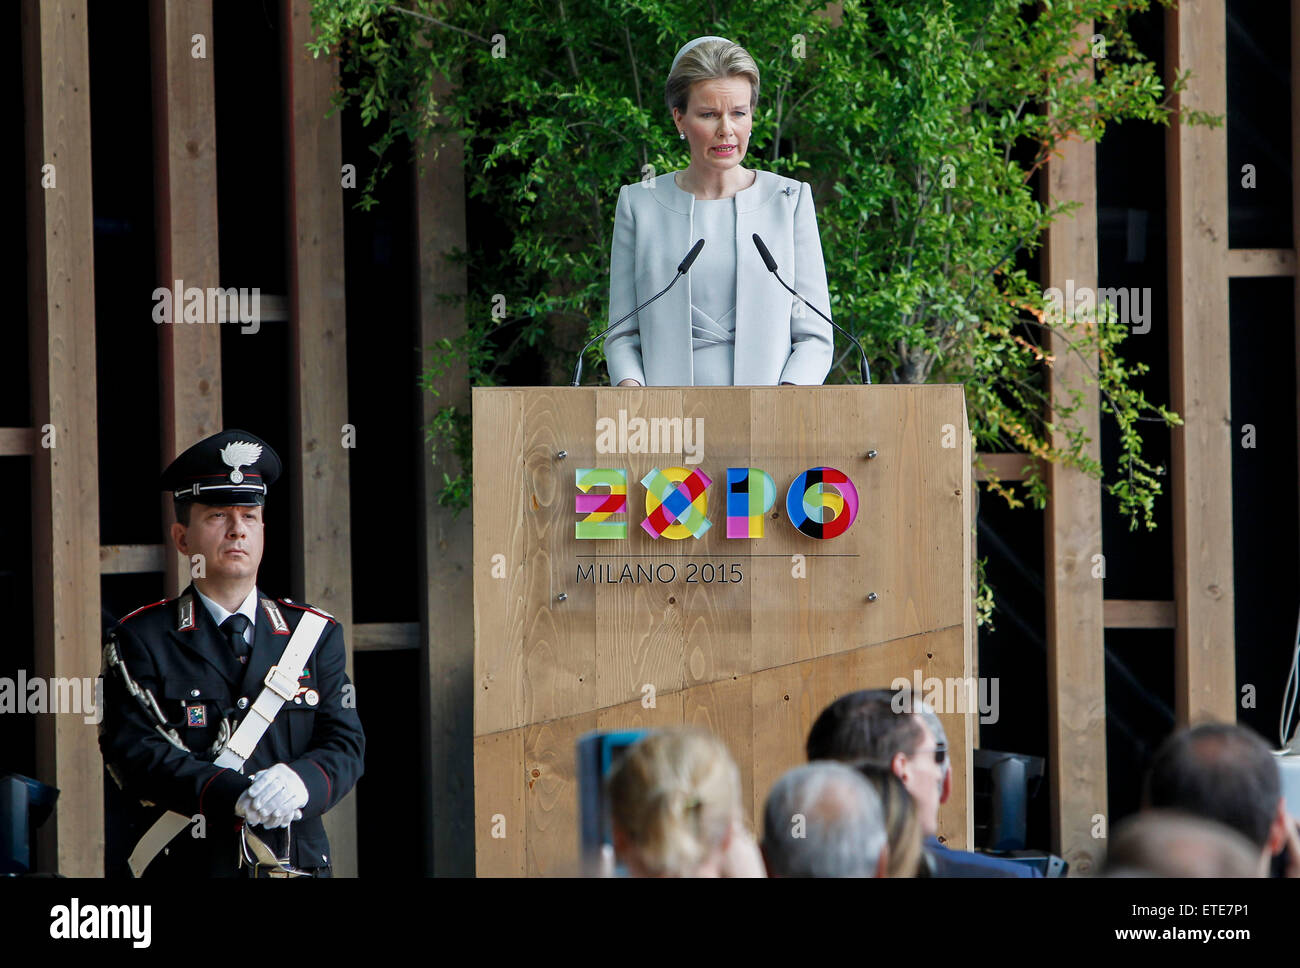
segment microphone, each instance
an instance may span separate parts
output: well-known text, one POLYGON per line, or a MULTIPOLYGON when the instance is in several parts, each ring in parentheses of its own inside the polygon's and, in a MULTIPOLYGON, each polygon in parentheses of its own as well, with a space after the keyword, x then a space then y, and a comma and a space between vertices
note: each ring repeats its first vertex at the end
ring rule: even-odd
POLYGON ((777 264, 767 247, 756 232, 752 237, 755 245, 765 266, 787 290, 848 339, 860 350, 860 374, 863 385, 871 385, 870 371, 865 351, 857 338, 837 324, 826 315, 806 300, 797 292, 783 281, 777 272, 777 264))
POLYGON ((578 355, 571 386, 578 387, 580 383, 583 356, 591 346, 627 319, 655 301, 667 292, 693 265, 704 245, 702 238, 697 241, 677 267, 676 275, 668 285, 649 299, 637 306, 587 342, 578 355))

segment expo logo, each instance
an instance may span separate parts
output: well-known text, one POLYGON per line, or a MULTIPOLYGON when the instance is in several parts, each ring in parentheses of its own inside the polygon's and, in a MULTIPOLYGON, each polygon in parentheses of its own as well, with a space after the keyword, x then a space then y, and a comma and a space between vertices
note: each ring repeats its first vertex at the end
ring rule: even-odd
MULTIPOLYGON (((712 527, 708 518, 707 489, 713 482, 701 468, 670 467, 662 470, 655 467, 640 482, 645 489, 645 516, 640 526, 652 538, 701 538, 712 527)), ((796 476, 787 491, 785 505, 788 518, 799 532, 814 539, 832 539, 845 533, 857 517, 859 505, 857 490, 844 472, 828 467, 813 467, 796 476)), ((585 516, 575 524, 575 538, 582 540, 618 540, 627 538, 627 522, 613 518, 628 512, 627 470, 619 468, 580 468, 575 471, 576 494, 575 511, 585 516), (607 487, 606 493, 592 493, 596 487, 607 487)), ((777 488, 771 475, 759 468, 732 467, 726 470, 726 536, 730 539, 764 538, 764 517, 777 501, 777 488)))

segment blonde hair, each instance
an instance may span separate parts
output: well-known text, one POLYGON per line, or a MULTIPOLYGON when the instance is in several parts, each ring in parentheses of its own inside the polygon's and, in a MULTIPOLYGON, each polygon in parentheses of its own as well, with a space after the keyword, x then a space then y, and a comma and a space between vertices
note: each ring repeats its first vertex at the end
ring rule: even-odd
POLYGON ((881 799, 889 852, 886 876, 892 878, 916 877, 922 862, 922 835, 919 817, 911 797, 904 784, 887 766, 865 762, 858 768, 876 789, 881 799))
POLYGON ((608 775, 607 786, 613 825, 626 836, 647 872, 656 876, 691 876, 725 843, 729 829, 741 812, 740 774, 724 743, 705 731, 686 728, 673 728, 651 733, 630 747, 608 775))
POLYGON ((665 100, 670 111, 675 108, 684 113, 687 107, 691 87, 699 81, 724 80, 737 76, 746 78, 751 84, 751 111, 757 102, 760 86, 759 70, 752 56, 742 47, 729 41, 715 40, 700 43, 686 51, 671 71, 665 86, 665 100))

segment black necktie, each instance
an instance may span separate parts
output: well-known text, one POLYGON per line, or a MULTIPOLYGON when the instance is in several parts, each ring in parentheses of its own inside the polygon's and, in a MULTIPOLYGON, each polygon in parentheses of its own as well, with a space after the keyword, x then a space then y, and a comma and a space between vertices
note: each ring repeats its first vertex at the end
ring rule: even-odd
POLYGON ((241 663, 246 663, 250 650, 244 634, 250 623, 248 618, 242 614, 237 613, 230 616, 221 624, 220 628, 226 635, 233 652, 241 663))

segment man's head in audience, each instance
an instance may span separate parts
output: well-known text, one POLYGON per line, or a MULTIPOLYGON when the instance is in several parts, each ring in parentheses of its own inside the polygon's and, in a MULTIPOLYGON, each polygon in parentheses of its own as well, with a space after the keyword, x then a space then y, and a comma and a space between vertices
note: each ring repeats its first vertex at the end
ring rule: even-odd
POLYGON ((1151 808, 1168 808, 1215 821, 1240 833, 1255 847, 1261 872, 1266 872, 1271 858, 1282 850, 1287 840, 1287 816, 1278 768, 1268 747, 1254 732, 1235 724, 1208 723, 1174 732, 1158 749, 1148 771, 1144 793, 1144 805, 1151 808))
POLYGON ((880 800, 874 788, 859 772, 838 762, 815 762, 789 770, 773 785, 765 804, 762 851, 770 877, 885 877, 888 865, 885 822, 880 800))
POLYGON ((1259 849, 1242 834, 1215 821, 1172 810, 1150 809, 1125 819, 1112 832, 1105 862, 1105 875, 1112 877, 1260 877, 1259 849))
POLYGON ((930 837, 937 833, 939 807, 951 793, 951 777, 946 737, 938 718, 909 687, 899 691, 887 689, 864 690, 842 696, 824 710, 813 725, 805 745, 809 761, 836 760, 847 763, 871 762, 886 766, 901 780, 914 800, 923 836, 930 837))

